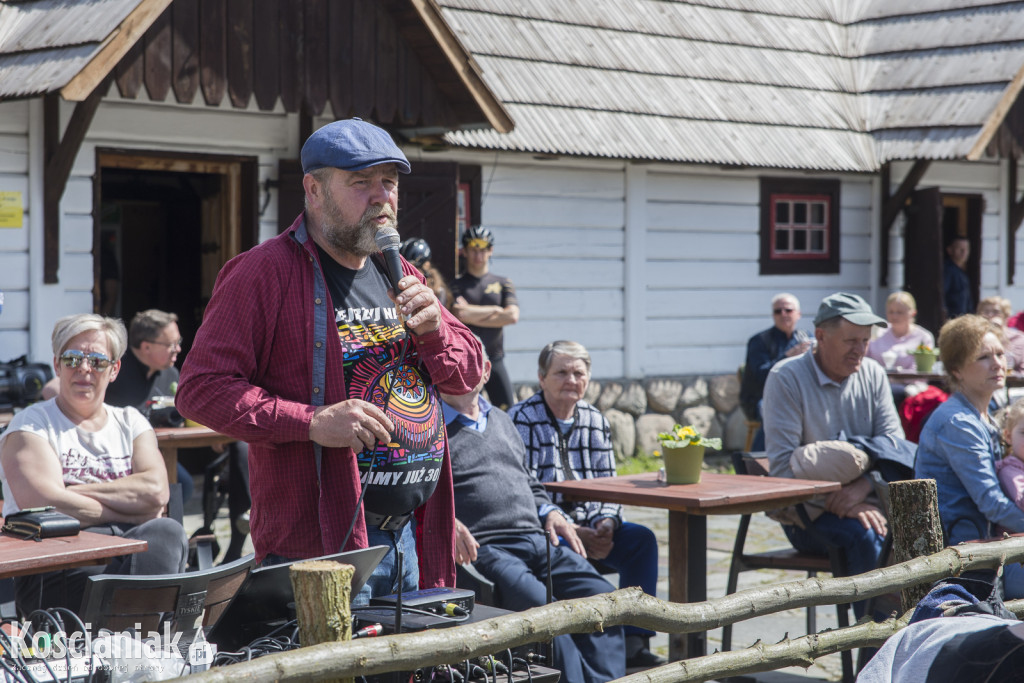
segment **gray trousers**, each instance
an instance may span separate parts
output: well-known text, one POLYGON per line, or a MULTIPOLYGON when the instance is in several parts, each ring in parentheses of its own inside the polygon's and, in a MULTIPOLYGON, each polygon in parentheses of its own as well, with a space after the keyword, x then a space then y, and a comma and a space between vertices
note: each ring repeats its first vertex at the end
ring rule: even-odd
POLYGON ((181 523, 169 518, 157 518, 135 526, 128 524, 109 524, 90 527, 86 531, 103 534, 147 541, 149 545, 146 552, 114 557, 108 565, 91 566, 19 577, 15 579, 16 603, 19 614, 27 617, 33 610, 57 607, 64 607, 75 612, 80 610, 88 576, 103 574, 130 575, 148 575, 180 573, 184 571, 188 555, 188 540, 181 523))

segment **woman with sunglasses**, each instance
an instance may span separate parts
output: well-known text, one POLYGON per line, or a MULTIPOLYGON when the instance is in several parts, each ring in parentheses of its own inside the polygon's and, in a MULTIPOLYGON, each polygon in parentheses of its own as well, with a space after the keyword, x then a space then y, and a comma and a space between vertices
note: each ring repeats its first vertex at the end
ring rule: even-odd
POLYGON ((25 508, 50 506, 79 520, 82 527, 98 533, 148 540, 149 551, 116 559, 107 565, 16 578, 16 599, 20 612, 59 606, 77 610, 89 574, 160 574, 184 571, 188 548, 186 535, 180 523, 162 516, 169 497, 166 469, 154 433, 147 420, 134 407, 118 408, 104 404, 107 386, 117 375, 128 338, 122 321, 87 313, 58 319, 53 332, 54 367, 60 384, 56 397, 32 405, 15 415, 0 440, 0 466, 5 516, 25 508))

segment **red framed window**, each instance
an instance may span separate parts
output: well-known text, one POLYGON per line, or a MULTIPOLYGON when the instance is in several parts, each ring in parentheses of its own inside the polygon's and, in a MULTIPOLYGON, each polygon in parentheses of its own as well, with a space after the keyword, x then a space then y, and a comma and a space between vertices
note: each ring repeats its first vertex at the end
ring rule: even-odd
POLYGON ((838 217, 839 213, 839 181, 821 180, 766 178, 761 180, 761 224, 760 228, 761 246, 760 273, 767 274, 839 273, 838 217))

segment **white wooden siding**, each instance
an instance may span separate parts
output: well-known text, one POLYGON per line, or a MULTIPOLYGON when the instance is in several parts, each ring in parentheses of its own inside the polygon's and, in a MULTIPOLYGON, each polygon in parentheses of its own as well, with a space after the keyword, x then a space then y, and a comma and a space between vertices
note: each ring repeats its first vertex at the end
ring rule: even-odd
MULTIPOLYGON (((48 331, 59 316, 91 309, 93 280, 92 238, 93 177, 96 167, 96 149, 105 147, 154 152, 183 152, 256 157, 260 182, 277 176, 278 159, 298 157, 298 118, 279 111, 237 110, 227 105, 217 109, 193 105, 119 100, 114 87, 101 104, 75 160, 61 204, 61 256, 58 285, 42 287, 40 274, 28 273, 28 152, 30 145, 28 130, 28 107, 23 103, 0 103, 0 189, 22 190, 26 197, 26 230, 0 230, 0 282, 8 300, 0 320, 0 360, 28 352, 34 360, 49 358, 48 334, 27 335, 29 324, 48 331), (17 311, 28 311, 29 287, 37 287, 48 301, 31 321, 17 311)), ((259 220, 259 236, 262 241, 277 234, 277 192, 271 192, 270 201, 259 220)), ((61 102, 61 127, 66 126, 74 107, 61 102)))

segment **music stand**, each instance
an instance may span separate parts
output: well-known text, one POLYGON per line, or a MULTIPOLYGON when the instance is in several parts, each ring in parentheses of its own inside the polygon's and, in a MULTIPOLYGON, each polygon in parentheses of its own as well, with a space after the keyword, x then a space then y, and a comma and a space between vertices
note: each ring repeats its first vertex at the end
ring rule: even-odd
POLYGON ((217 644, 220 651, 236 651, 256 639, 271 632, 277 626, 295 618, 294 599, 290 577, 290 567, 298 562, 326 560, 352 565, 355 569, 353 577, 351 595, 356 595, 377 566, 388 552, 388 546, 373 547, 287 563, 256 568, 249 575, 235 599, 215 626, 207 635, 208 640, 217 644))

